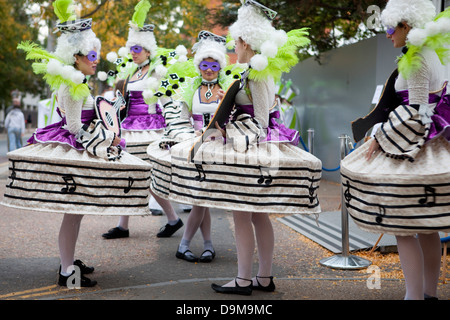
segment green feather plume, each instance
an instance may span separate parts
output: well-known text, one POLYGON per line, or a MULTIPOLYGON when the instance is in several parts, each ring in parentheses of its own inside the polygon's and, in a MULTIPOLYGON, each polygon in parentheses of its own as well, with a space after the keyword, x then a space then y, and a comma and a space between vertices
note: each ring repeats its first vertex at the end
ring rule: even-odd
POLYGON ((150 10, 151 6, 150 2, 147 0, 141 0, 135 7, 135 11, 132 17, 132 22, 138 26, 138 27, 142 28, 145 22, 147 15, 148 11, 150 10))
POLYGON ((47 72, 47 65, 50 60, 53 59, 57 60, 63 64, 63 63, 59 58, 43 49, 38 45, 29 41, 25 41, 18 44, 17 48, 26 52, 26 59, 35 61, 32 65, 34 74, 43 75, 43 78, 52 90, 58 90, 61 85, 64 84, 68 86, 70 94, 75 101, 83 100, 90 95, 90 91, 88 85, 83 83, 79 84, 74 83, 72 80, 64 78, 59 75, 52 75, 47 72))
MULTIPOLYGON (((450 32, 446 32, 428 36, 421 46, 417 46, 407 42, 408 51, 398 59, 398 70, 406 80, 407 79, 420 69, 422 65, 422 61, 423 57, 420 53, 424 47, 434 50, 438 56, 442 64, 446 64, 450 62, 450 50, 447 48, 450 44, 450 32)), ((436 16, 434 20, 435 22, 442 18, 450 19, 450 8, 448 8, 436 16)))
POLYGON ((76 20, 76 15, 74 11, 72 6, 73 2, 72 0, 57 0, 53 2, 53 4, 54 10, 61 23, 68 21, 75 20, 76 20))
POLYGON ((277 55, 273 58, 268 58, 268 67, 261 71, 258 71, 252 68, 249 74, 249 79, 257 81, 261 81, 270 77, 271 77, 277 82, 281 77, 283 73, 289 72, 291 68, 299 62, 298 52, 300 47, 304 47, 310 44, 310 39, 308 38, 309 32, 308 33, 309 28, 302 28, 289 31, 287 34, 288 40, 283 46, 278 49, 277 55))

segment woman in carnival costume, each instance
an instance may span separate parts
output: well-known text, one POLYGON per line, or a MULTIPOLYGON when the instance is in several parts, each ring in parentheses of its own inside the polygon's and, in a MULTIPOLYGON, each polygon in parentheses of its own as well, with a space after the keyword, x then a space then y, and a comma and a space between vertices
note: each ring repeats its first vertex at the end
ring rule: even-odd
POLYGON ((85 266, 80 260, 74 261, 75 247, 83 214, 106 215, 117 215, 121 214, 138 215, 148 214, 149 164, 123 151, 124 141, 97 119, 94 103, 86 77, 95 74, 101 43, 91 28, 92 19, 77 20, 73 10, 72 1, 58 0, 52 4, 59 19, 57 27, 61 33, 54 53, 49 53, 35 44, 28 42, 20 43, 18 48, 27 52, 27 59, 37 60, 32 66, 35 73, 44 75, 46 81, 57 94, 58 105, 62 121, 37 130, 29 140, 29 145, 21 149, 8 153, 10 169, 3 205, 24 209, 64 213, 58 240, 61 262, 58 284, 71 287, 73 279, 82 287, 90 287, 97 283, 83 275, 93 271, 92 267, 85 266))
POLYGON ((396 236, 401 265, 405 276, 406 292, 405 299, 420 299, 436 297, 440 267, 441 247, 438 231, 450 231, 450 172, 449 168, 450 158, 450 107, 443 63, 448 61, 449 53, 445 46, 449 44, 450 26, 450 9, 436 16, 436 7, 428 0, 390 0, 380 16, 387 29, 387 36, 396 48, 403 48, 403 55, 398 60, 398 75, 390 88, 387 84, 386 92, 392 89, 393 95, 384 105, 385 109, 375 109, 372 113, 379 116, 380 127, 372 138, 342 160, 341 173, 346 205, 349 213, 360 228, 370 232, 391 234, 396 236))
POLYGON ((238 259, 238 273, 236 278, 223 286, 213 284, 213 289, 218 292, 249 295, 254 290, 274 291, 275 287, 272 278, 272 266, 274 242, 273 228, 268 213, 320 213, 320 208, 316 193, 321 176, 321 161, 312 155, 298 148, 298 132, 288 129, 276 121, 276 114, 270 112, 275 103, 275 82, 294 65, 298 62, 298 48, 309 43, 305 29, 294 30, 288 33, 273 28, 271 21, 277 13, 254 1, 246 1, 239 10, 237 22, 230 27, 230 33, 236 44, 236 51, 239 63, 247 63, 251 67, 243 73, 241 87, 235 98, 235 110, 230 120, 214 139, 204 142, 198 149, 193 159, 194 165, 186 160, 190 153, 189 142, 182 142, 172 147, 171 151, 172 163, 172 174, 169 197, 178 201, 204 207, 213 207, 233 211, 238 259), (257 276, 252 279, 252 264, 255 245, 254 238, 256 234, 259 259, 259 268, 257 276), (222 139, 224 132, 226 137, 222 139))
MULTIPOLYGON (((126 78, 126 87, 128 98, 128 104, 126 110, 126 115, 121 124, 123 132, 123 136, 127 142, 127 151, 140 158, 148 161, 146 150, 150 143, 159 139, 164 132, 165 122, 162 112, 163 106, 157 101, 147 105, 144 100, 143 92, 149 82, 159 82, 165 75, 167 71, 166 65, 173 59, 185 59, 186 49, 180 45, 176 50, 162 49, 158 48, 154 35, 154 25, 145 23, 148 11, 151 7, 149 0, 142 0, 136 5, 134 14, 131 21, 126 48, 130 53, 134 63, 124 63, 126 67, 121 69, 119 77, 126 78)), ((159 197, 150 190, 151 194, 162 208, 169 222, 158 232, 157 237, 169 237, 184 225, 169 201, 159 197)), ((107 239, 129 237, 129 216, 125 215, 119 218, 118 226, 101 235, 107 239)), ((113 57, 109 54, 108 59, 115 61, 117 57, 113 57)))
MULTIPOLYGON (((169 94, 173 99, 172 103, 165 106, 164 115, 166 119, 166 130, 162 139, 149 146, 147 152, 154 165, 151 186, 153 192, 167 199, 170 192, 171 169, 170 154, 170 147, 181 141, 190 140, 192 144, 195 138, 206 128, 213 117, 224 91, 229 87, 233 80, 238 79, 241 69, 234 65, 227 67, 226 38, 214 34, 208 31, 201 31, 198 36, 198 42, 193 46, 194 58, 186 62, 174 64, 168 71, 169 77, 162 82, 170 85, 159 88, 158 93, 169 94), (165 88, 176 88, 169 91, 165 88)), ((208 207, 194 205, 189 215, 182 238, 175 257, 191 262, 210 262, 216 257, 211 238, 211 218, 208 207), (190 242, 200 227, 204 242, 204 250, 200 257, 195 256, 190 249, 190 242)))

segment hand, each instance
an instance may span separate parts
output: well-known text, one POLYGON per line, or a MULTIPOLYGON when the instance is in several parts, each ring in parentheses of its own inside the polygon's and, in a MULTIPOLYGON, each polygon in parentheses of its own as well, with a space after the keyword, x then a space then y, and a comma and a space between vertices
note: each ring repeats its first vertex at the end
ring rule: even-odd
POLYGON ((225 91, 223 89, 219 89, 217 92, 217 97, 218 95, 219 100, 222 100, 225 95, 225 91))
POLYGON ((112 146, 116 146, 120 144, 121 140, 121 138, 116 135, 115 136, 115 137, 112 143, 112 146))
POLYGON ((372 142, 370 142, 370 145, 366 155, 366 159, 367 161, 371 159, 372 154, 378 151, 380 147, 379 144, 376 139, 375 140, 373 137, 372 142))
POLYGON ((220 127, 217 121, 215 123, 215 128, 219 130, 224 138, 225 136, 226 138, 226 134, 225 130, 220 127))

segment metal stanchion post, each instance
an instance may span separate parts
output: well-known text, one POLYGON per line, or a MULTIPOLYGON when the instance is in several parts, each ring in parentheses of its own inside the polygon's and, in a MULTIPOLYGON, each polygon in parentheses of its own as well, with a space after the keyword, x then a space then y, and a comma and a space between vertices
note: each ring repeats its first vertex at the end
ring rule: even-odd
POLYGON ((310 153, 313 154, 314 154, 314 129, 310 128, 307 130, 308 134, 308 148, 310 153))
MULTIPOLYGON (((344 194, 341 190, 341 206, 342 240, 342 254, 323 259, 319 262, 323 265, 331 268, 342 269, 362 269, 367 267, 371 265, 371 261, 349 254, 349 233, 348 214, 347 209, 345 203, 344 194)), ((340 135, 340 142, 341 160, 344 159, 348 152, 348 144, 347 142, 349 137, 346 135, 340 135)))

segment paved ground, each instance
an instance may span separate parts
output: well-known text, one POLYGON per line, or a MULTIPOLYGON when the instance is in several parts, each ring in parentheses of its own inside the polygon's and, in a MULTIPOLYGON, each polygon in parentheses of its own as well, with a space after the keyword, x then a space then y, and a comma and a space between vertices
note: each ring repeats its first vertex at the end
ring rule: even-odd
MULTIPOLYGON (((211 290, 211 283, 223 284, 237 274, 236 253, 231 213, 221 210, 213 210, 213 240, 217 256, 211 264, 191 263, 177 259, 175 254, 183 229, 170 238, 162 239, 155 237, 158 230, 166 222, 164 216, 131 217, 130 222, 130 239, 104 240, 100 235, 117 224, 118 217, 98 217, 86 215, 83 219, 77 247, 76 257, 95 267, 96 271, 90 277, 98 281, 97 287, 77 290, 64 289, 56 285, 59 262, 57 239, 62 216, 57 214, 17 210, 0 206, 0 300, 58 300, 175 300, 171 308, 182 307, 186 301, 243 301, 247 303, 279 301, 318 300, 402 300, 404 293, 404 285, 398 260, 390 253, 388 257, 378 252, 373 253, 373 269, 354 270, 336 270, 319 265, 320 260, 333 254, 319 245, 311 241, 277 220, 277 216, 272 216, 276 239, 274 273, 277 289, 274 293, 255 292, 250 296, 220 295, 211 290), (381 278, 378 283, 372 280, 379 274, 381 278), (373 288, 375 284, 379 284, 379 288, 373 288), (371 273, 374 269, 379 273, 371 273)), ((323 180, 319 190, 319 197, 323 211, 339 211, 340 193, 338 184, 323 180)), ((7 172, 5 158, 0 156, 0 200, 4 194, 7 172)), ((439 284, 439 299, 450 300, 450 284, 439 284)), ((201 236, 198 232, 192 243, 192 250, 199 255, 202 250, 201 236)), ((180 211, 179 215, 186 221, 188 214, 180 211)), ((255 271, 257 266, 257 259, 255 254, 255 271)))

